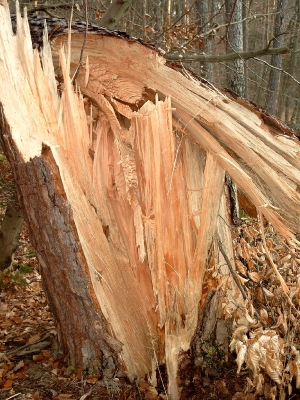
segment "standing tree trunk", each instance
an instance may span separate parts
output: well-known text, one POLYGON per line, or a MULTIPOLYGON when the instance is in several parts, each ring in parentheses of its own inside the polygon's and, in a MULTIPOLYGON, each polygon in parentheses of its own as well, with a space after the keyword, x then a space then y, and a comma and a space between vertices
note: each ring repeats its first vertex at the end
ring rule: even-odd
MULTIPOLYGON (((226 16, 226 20, 229 25, 227 29, 227 36, 226 49, 227 53, 235 52, 239 53, 243 51, 243 43, 242 2, 241 0, 225 0, 226 16)), ((244 63, 243 59, 238 59, 228 64, 227 72, 227 86, 231 89, 235 91, 238 95, 244 97, 245 93, 244 63)))
MULTIPOLYGON (((242 21, 243 29, 243 51, 248 51, 249 36, 248 31, 248 21, 249 9, 250 5, 249 0, 244 0, 242 3, 242 15, 243 23, 242 21)), ((247 97, 248 89, 248 71, 247 62, 244 62, 244 97, 247 97)))
MULTIPOLYGON (((266 106, 267 112, 274 115, 276 114, 279 92, 280 82, 282 63, 282 55, 272 55, 271 62, 272 68, 269 75, 268 90, 268 94, 266 102, 266 106)), ((284 40, 284 35, 283 35, 285 23, 285 16, 287 8, 288 2, 287 0, 277 0, 277 11, 275 19, 274 32, 274 43, 273 47, 276 48, 282 47, 284 40)))
POLYGON ((290 75, 284 75, 281 81, 281 93, 280 100, 278 103, 278 115, 287 122, 291 124, 292 110, 292 106, 293 102, 299 102, 297 92, 294 87, 294 82, 291 76, 295 76, 297 70, 298 60, 298 46, 299 40, 300 18, 300 0, 295 0, 295 13, 294 17, 289 25, 290 39, 289 47, 291 52, 289 60, 285 70, 290 75))
MULTIPOLYGON (((125 374, 131 379, 147 376, 155 387, 157 367, 166 364, 168 377, 168 391, 174 400, 180 397, 177 378, 179 361, 190 348, 198 323, 200 305, 206 302, 202 288, 218 290, 206 269, 208 265, 217 269, 226 264, 219 242, 234 266, 234 258, 224 182, 225 170, 254 204, 282 235, 291 240, 295 240, 293 232, 299 232, 300 200, 296 189, 300 182, 298 144, 278 133, 290 134, 288 129, 241 100, 230 97, 168 67, 162 55, 150 46, 122 35, 95 28, 85 39, 84 33, 73 33, 69 36, 60 28, 52 36, 52 59, 50 46, 45 36, 42 54, 42 68, 37 50, 33 51, 26 19, 17 16, 18 24, 17 35, 13 37, 7 5, 0 5, 0 39, 0 53, 3 60, 0 64, 1 133, 6 153, 11 163, 31 237, 39 258, 45 290, 57 324, 60 342, 66 355, 79 374, 85 369, 112 377, 116 372, 125 374), (75 91, 70 78, 77 70, 83 43, 84 49, 81 68, 77 77, 75 91), (57 92, 57 80, 62 91, 60 97, 57 92)), ((225 311, 232 314, 240 309, 241 295, 234 281, 225 289, 228 300, 225 311)))
MULTIPOLYGON (((243 12, 243 4, 241 0, 225 0, 226 16, 226 20, 229 25, 227 29, 227 37, 226 48, 227 52, 244 52, 244 46, 243 35, 244 27, 242 22, 243 12)), ((227 86, 234 91, 240 96, 245 97, 245 69, 244 60, 238 59, 228 64, 227 69, 227 86)), ((231 202, 231 207, 230 205, 232 221, 237 225, 239 221, 239 208, 237 188, 235 182, 226 174, 226 181, 230 192, 231 202)))
MULTIPOLYGON (((197 6, 199 25, 201 29, 201 33, 205 33, 210 30, 211 25, 209 22, 210 15, 209 10, 208 0, 201 0, 197 2, 197 6)), ((209 81, 212 81, 212 68, 211 63, 207 62, 201 62, 200 65, 200 73, 203 78, 209 81)), ((200 50, 207 54, 211 54, 211 42, 207 36, 202 39, 200 50)))

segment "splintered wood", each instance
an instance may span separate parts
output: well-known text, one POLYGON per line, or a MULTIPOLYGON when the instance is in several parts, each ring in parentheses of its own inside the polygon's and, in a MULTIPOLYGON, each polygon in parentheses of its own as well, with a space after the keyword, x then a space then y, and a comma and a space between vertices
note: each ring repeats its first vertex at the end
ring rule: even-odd
MULTIPOLYGON (((44 203, 40 206, 54 210, 51 224, 61 217, 63 204, 64 237, 59 229, 48 234, 53 248, 44 247, 38 230, 30 229, 44 272, 47 297, 54 308, 64 307, 49 281, 65 269, 64 300, 79 292, 78 301, 85 305, 72 310, 80 321, 84 315, 89 324, 89 335, 78 344, 84 348, 80 354, 66 339, 64 344, 76 364, 86 368, 94 349, 88 338, 96 332, 103 355, 103 366, 110 357, 131 378, 148 375, 155 386, 155 369, 164 361, 167 366, 170 394, 174 400, 178 398, 177 375, 179 354, 188 350, 197 326, 199 306, 209 255, 220 256, 216 238, 221 238, 225 250, 234 266, 232 246, 224 187, 225 170, 229 173, 240 189, 281 234, 292 241, 300 228, 299 201, 299 145, 293 138, 274 135, 272 126, 263 121, 258 111, 242 105, 211 87, 201 83, 187 72, 185 76, 166 65, 162 56, 152 49, 136 41, 114 35, 88 34, 84 49, 83 63, 77 78, 75 91, 70 79, 76 70, 80 56, 84 35, 73 32, 67 62, 63 45, 67 46, 67 35, 56 36, 52 44, 53 63, 50 48, 45 36, 41 67, 38 53, 32 51, 27 22, 18 15, 18 33, 13 37, 7 7, 0 5, 0 56, 5 62, 0 64, 0 100, 8 127, 2 129, 6 150, 12 163, 30 166, 34 159, 41 159, 47 166, 41 171, 45 183, 36 189, 42 191, 44 203), (76 268, 63 264, 58 266, 49 261, 54 253, 60 261, 66 248, 76 259, 76 268), (89 306, 88 297, 103 320, 95 321, 87 311, 89 306), (61 91, 58 96, 57 82, 61 91)), ((27 208, 25 214, 30 226, 43 226, 44 220, 39 210, 27 208)), ((20 196, 25 199, 29 190, 19 176, 17 164, 15 170, 20 196)), ((55 313, 62 338, 69 314, 55 313)), ((81 328, 75 324, 71 327, 74 335, 82 336, 81 328)))

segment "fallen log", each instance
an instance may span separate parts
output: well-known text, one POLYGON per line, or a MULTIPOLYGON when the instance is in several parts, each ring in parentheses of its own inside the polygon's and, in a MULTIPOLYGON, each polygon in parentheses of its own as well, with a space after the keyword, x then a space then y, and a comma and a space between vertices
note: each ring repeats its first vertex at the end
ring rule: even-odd
MULTIPOLYGON (((178 364, 183 353, 189 350, 197 327, 199 313, 203 299, 203 286, 214 290, 213 279, 204 279, 208 264, 217 265, 223 257, 219 250, 218 240, 234 266, 234 260, 224 178, 226 170, 245 195, 281 235, 294 242, 300 228, 299 173, 299 143, 288 129, 250 104, 218 90, 209 84, 198 80, 190 72, 174 70, 154 48, 120 34, 97 29, 85 35, 74 28, 71 36, 64 30, 57 29, 51 36, 51 47, 45 34, 42 52, 33 51, 26 14, 23 18, 17 13, 17 34, 13 35, 6 1, 0 4, 0 74, 1 132, 5 151, 13 168, 21 204, 40 263, 46 294, 55 317, 61 346, 80 375, 85 369, 111 377, 122 371, 131 379, 147 376, 150 382, 156 386, 156 371, 162 363, 167 365, 168 391, 174 400, 180 397, 177 379, 178 364), (72 78, 77 70, 83 48, 82 64, 73 87, 72 78)), ((230 307, 237 307, 241 294, 234 284, 231 289, 236 301, 230 307)))

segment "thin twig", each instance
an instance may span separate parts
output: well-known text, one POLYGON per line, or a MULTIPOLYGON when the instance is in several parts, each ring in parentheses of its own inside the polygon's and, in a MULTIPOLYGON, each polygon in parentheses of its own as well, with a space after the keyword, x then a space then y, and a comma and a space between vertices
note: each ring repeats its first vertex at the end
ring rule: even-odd
POLYGON ((139 394, 140 400, 144 399, 143 398, 141 394, 139 386, 137 382, 137 379, 135 379, 135 384, 139 394))
POLYGON ((296 308, 293 303, 289 295, 288 296, 289 289, 273 261, 271 255, 267 246, 264 233, 263 220, 263 215, 260 209, 259 210, 259 216, 260 220, 261 232, 262 239, 266 254, 275 273, 280 283, 283 290, 284 295, 285 295, 289 303, 299 317, 300 313, 296 308))
POLYGON ((300 85, 300 81, 299 81, 296 79, 289 73, 281 68, 280 68, 273 66, 264 60, 262 60, 256 57, 253 58, 253 59, 262 63, 263 63, 269 67, 275 70, 277 70, 288 76, 293 80, 299 85, 300 85))
POLYGON ((244 299, 248 301, 249 302, 250 300, 246 293, 245 292, 243 287, 237 276, 236 272, 235 272, 231 263, 223 247, 223 245, 219 236, 218 234, 218 245, 221 252, 225 260, 232 275, 234 280, 238 287, 244 299))
POLYGON ((64 3, 50 4, 46 4, 35 7, 28 10, 27 11, 28 14, 33 13, 38 11, 42 11, 47 12, 47 10, 52 9, 68 7, 72 6, 73 3, 72 2, 70 3, 64 3))
POLYGON ((5 400, 9 400, 18 396, 22 394, 21 392, 16 394, 12 396, 11 396, 5 400))
MULTIPOLYGON (((238 287, 244 299, 248 301, 250 304, 250 300, 249 298, 245 292, 243 287, 237 276, 237 275, 225 251, 220 238, 218 234, 218 238, 217 239, 219 248, 225 260, 232 275, 234 280, 238 287)), ((260 321, 260 317, 257 311, 255 310, 254 309, 254 314, 258 321, 259 319, 260 321)))
POLYGON ((4 356, 8 356, 14 354, 15 354, 31 346, 36 345, 36 344, 41 342, 51 337, 51 334, 48 333, 46 336, 35 342, 34 343, 26 344, 13 350, 6 352, 0 354, 0 358, 1 360, 4 356))
POLYGON ((81 396, 79 400, 84 400, 89 396, 91 395, 94 389, 95 388, 91 388, 88 392, 81 396))
POLYGON ((79 61, 77 68, 73 77, 71 81, 71 83, 75 82, 80 70, 82 63, 83 54, 86 42, 88 30, 88 13, 87 0, 85 0, 85 13, 86 27, 85 32, 84 39, 81 50, 79 61))
POLYGON ((259 208, 260 225, 261 229, 261 233, 262 239, 266 254, 273 269, 278 279, 285 294, 289 293, 289 289, 284 280, 280 274, 276 266, 273 261, 270 253, 266 243, 264 231, 263 220, 263 215, 260 209, 259 208))
POLYGON ((157 36, 155 38, 156 41, 167 32, 173 28, 180 20, 186 16, 197 2, 197 0, 195 0, 189 8, 189 9, 179 16, 168 29, 165 30, 157 36))

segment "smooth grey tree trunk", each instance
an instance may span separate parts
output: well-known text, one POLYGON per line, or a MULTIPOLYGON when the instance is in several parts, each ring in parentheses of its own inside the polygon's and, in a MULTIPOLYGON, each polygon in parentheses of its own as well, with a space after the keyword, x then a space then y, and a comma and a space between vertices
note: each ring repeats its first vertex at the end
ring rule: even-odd
MULTIPOLYGON (((197 2, 197 9, 199 17, 198 16, 199 22, 199 27, 203 29, 201 29, 202 33, 206 33, 210 28, 209 19, 210 17, 208 0, 201 0, 197 2)), ((212 68, 211 63, 207 62, 200 62, 200 73, 203 78, 209 81, 213 80, 212 79, 212 68)), ((207 54, 211 54, 211 41, 205 36, 202 40, 202 46, 199 50, 207 54)))
MULTIPOLYGON (((282 55, 272 55, 271 62, 272 68, 270 72, 268 86, 268 94, 266 102, 266 109, 268 113, 275 115, 276 113, 279 94, 280 83, 282 63, 282 55)), ((285 26, 285 16, 287 8, 288 2, 287 0, 277 0, 277 13, 275 18, 274 35, 274 43, 273 47, 276 48, 282 47, 284 41, 284 37, 283 33, 285 26)))
MULTIPOLYGON (((241 0, 226 0, 225 4, 226 12, 226 19, 228 24, 226 49, 228 53, 233 52, 244 52, 243 39, 243 25, 242 21, 243 11, 243 5, 241 0)), ((245 79, 244 60, 238 59, 228 64, 227 73, 227 86, 235 92, 241 97, 245 97, 245 79)), ((235 183, 227 173, 226 176, 226 181, 230 193, 231 203, 231 215, 233 224, 238 224, 239 220, 239 208, 237 192, 237 188, 235 183)))
MULTIPOLYGON (((242 12, 242 0, 226 0, 225 4, 226 14, 226 20, 229 25, 227 32, 227 40, 226 49, 227 53, 237 52, 238 53, 243 52, 243 35, 242 12)), ((227 73, 227 86, 231 89, 235 91, 238 95, 244 97, 245 93, 244 65, 244 61, 242 59, 238 59, 228 64, 227 73)))

